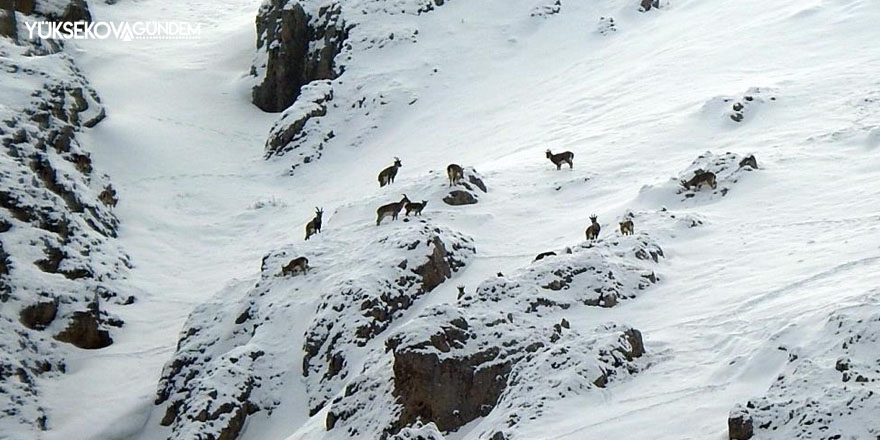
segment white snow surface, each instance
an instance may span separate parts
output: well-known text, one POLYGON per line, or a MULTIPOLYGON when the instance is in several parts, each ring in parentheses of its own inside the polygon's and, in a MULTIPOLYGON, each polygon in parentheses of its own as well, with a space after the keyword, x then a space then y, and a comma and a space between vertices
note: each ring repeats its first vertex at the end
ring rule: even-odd
MULTIPOLYGON (((159 426, 162 411, 152 404, 163 365, 170 360, 186 317, 201 303, 230 308, 260 277, 260 259, 272 250, 299 243, 315 206, 325 207, 324 234, 338 229, 357 241, 374 222, 373 206, 397 200, 404 191, 414 200, 429 199, 425 218, 473 238, 477 253, 463 270, 417 303, 418 309, 455 301, 457 283, 471 288, 495 274, 527 266, 537 253, 580 244, 591 213, 598 215, 604 238, 616 236, 616 221, 634 211, 636 232, 662 227, 637 213, 666 211, 703 224, 657 235, 667 257, 660 263, 661 283, 611 309, 584 307, 567 319, 584 332, 610 320, 641 330, 651 366, 600 391, 577 394, 547 404, 540 418, 517 425, 518 438, 726 439, 728 413, 734 406, 787 387, 800 402, 824 386, 780 386, 780 373, 839 380, 839 375, 808 374, 812 366, 791 366, 791 348, 826 370, 844 353, 816 348, 838 344, 841 335, 822 329, 844 309, 876 304, 880 275, 880 170, 880 47, 880 13, 872 0, 800 0, 717 2, 678 0, 642 14, 633 0, 563 1, 558 13, 533 17, 549 0, 450 1, 430 13, 398 15, 374 29, 418 29, 414 43, 369 47, 346 63, 346 72, 333 82, 335 110, 320 121, 336 133, 323 147, 322 158, 289 175, 290 155, 263 161, 265 137, 279 115, 264 114, 249 103, 257 1, 185 2, 174 0, 127 0, 111 6, 96 1, 89 6, 96 20, 185 20, 203 23, 201 39, 186 41, 78 41, 67 48, 103 99, 109 115, 103 123, 79 136, 99 169, 108 173, 119 193, 120 243, 134 263, 128 281, 137 288, 139 302, 118 312, 127 325, 107 350, 80 353, 68 362, 68 374, 47 381, 43 399, 50 418, 46 439, 166 438, 170 430, 159 426), (684 201, 676 183, 705 151, 756 155, 759 170, 740 173, 725 196, 704 192, 684 201), (448 207, 435 196, 450 161, 477 168, 491 190, 474 206, 448 207), (404 162, 394 185, 379 189, 375 175, 397 155, 404 162), (574 151, 575 168, 558 171, 543 155, 546 149, 574 151), (731 120, 732 104, 760 92, 760 98, 744 106, 741 122, 731 120), (348 105, 367 96, 372 104, 358 113, 348 105)), ((261 411, 249 417, 241 439, 320 438, 326 413, 309 418, 304 384, 297 384, 298 365, 291 365, 289 385, 271 416, 261 411)), ((858 411, 835 427, 857 436, 879 427, 858 411)), ((306 321, 271 342, 301 348, 306 321)), ((308 292, 289 302, 305 320, 311 318, 315 302, 308 292)), ((477 420, 445 438, 476 436, 477 420)), ((877 354, 858 353, 856 363, 876 362, 877 354)), ((877 380, 859 385, 877 393, 877 380)))

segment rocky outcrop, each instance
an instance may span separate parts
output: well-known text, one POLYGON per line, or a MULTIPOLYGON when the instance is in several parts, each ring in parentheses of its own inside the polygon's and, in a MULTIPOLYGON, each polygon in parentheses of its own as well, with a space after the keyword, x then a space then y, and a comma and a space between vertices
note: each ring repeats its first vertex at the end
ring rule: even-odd
POLYGON ((326 115, 327 107, 334 95, 329 81, 316 81, 302 88, 302 94, 293 106, 285 110, 282 116, 273 126, 266 145, 265 157, 280 156, 290 153, 298 155, 297 159, 293 161, 292 169, 296 169, 299 165, 310 163, 320 158, 323 152, 325 142, 333 137, 332 131, 325 132, 319 121, 320 117, 326 115), (304 142, 313 142, 312 148, 301 148, 304 142), (315 123, 309 124, 310 120, 315 123))
POLYGON ((715 97, 705 103, 701 111, 708 119, 722 122, 727 126, 738 126, 752 120, 761 112, 777 100, 778 90, 766 87, 751 87, 741 94, 715 97))
POLYGON ((709 172, 714 173, 716 180, 716 189, 705 184, 698 187, 685 188, 680 185, 678 189, 678 194, 682 194, 685 199, 693 198, 700 194, 710 194, 724 197, 740 179, 745 174, 758 168, 748 166, 753 160, 757 164, 753 155, 746 157, 730 152, 720 155, 716 155, 711 152, 707 151, 696 159, 685 171, 680 174, 679 182, 686 181, 703 172, 709 172))
POLYGON ((462 189, 453 189, 442 200, 447 204, 453 206, 469 205, 478 203, 480 193, 487 193, 487 188, 481 175, 472 167, 466 167, 464 170, 464 177, 456 186, 462 189))
POLYGON ((640 0, 640 11, 645 12, 649 11, 653 8, 659 8, 660 4, 659 0, 640 0))
POLYGON ((7 37, 16 42, 18 38, 17 33, 17 22, 14 9, 11 2, 7 0, 5 3, 0 0, 0 37, 7 37))
POLYGON ((340 291, 326 297, 319 307, 318 313, 306 336, 304 349, 303 370, 310 397, 309 407, 311 415, 320 410, 332 396, 338 392, 351 373, 348 358, 383 332, 421 297, 434 289, 465 264, 475 251, 470 239, 450 231, 432 227, 428 222, 409 222, 404 236, 395 239, 391 246, 411 256, 395 258, 395 272, 400 274, 378 286, 347 283, 340 291))
POLYGON ((260 412, 270 415, 286 395, 285 385, 304 382, 308 393, 310 410, 314 413, 344 388, 358 358, 370 350, 365 348, 392 326, 422 297, 435 289, 470 259, 475 251, 470 238, 424 221, 399 222, 396 228, 382 228, 380 235, 371 236, 336 230, 299 245, 272 252, 264 258, 259 279, 256 283, 220 293, 217 298, 197 308, 185 326, 174 357, 164 368, 155 403, 163 415, 161 424, 171 427, 171 439, 210 438, 236 438, 249 415, 260 412), (308 256, 310 268, 309 273, 294 277, 282 276, 283 267, 293 256, 308 256), (292 345, 289 339, 304 334, 304 345, 292 345), (304 305, 305 298, 313 298, 310 306, 304 305), (303 366, 300 371, 291 371, 292 366, 303 366))
POLYGON ((641 260, 636 254, 663 254, 646 235, 578 247, 570 253, 559 252, 557 257, 533 263, 510 277, 498 276, 483 282, 475 292, 462 295, 456 303, 431 307, 385 339, 386 354, 374 353, 365 363, 364 371, 346 386, 344 393, 333 400, 327 415, 326 427, 343 435, 376 438, 393 437, 409 426, 432 422, 440 432, 453 431, 482 416, 479 438, 508 438, 506 433, 520 422, 538 417, 546 404, 570 395, 604 387, 639 370, 637 359, 646 353, 640 332, 627 326, 608 324, 586 331, 573 330, 566 319, 559 320, 558 316, 575 307, 599 305, 603 299, 628 300, 658 279, 649 267, 652 260, 641 260))
MULTIPOLYGON (((128 267, 128 259, 115 241, 118 222, 110 207, 101 201, 99 194, 111 185, 107 176, 94 169, 88 152, 78 140, 78 132, 101 121, 104 110, 99 98, 69 56, 53 50, 59 46, 53 42, 32 43, 23 39, 16 44, 0 37, 0 68, 4 73, 0 88, 3 104, 0 108, 0 211, 0 363, 0 404, 4 409, 4 417, 0 418, 0 431, 14 438, 34 438, 51 423, 42 404, 40 385, 47 379, 66 372, 66 355, 81 348, 96 349, 110 345, 112 328, 123 324, 112 314, 112 307, 132 302, 124 280, 128 267)), ((83 2, 16 2, 18 7, 41 18, 74 10, 83 2)))
POLYGON ((460 190, 452 190, 448 195, 443 198, 444 203, 449 205, 456 206, 476 204, 478 201, 476 197, 471 192, 460 190))
POLYGON ((38 15, 50 21, 67 22, 75 22, 82 21, 88 22, 93 21, 86 0, 62 0, 58 1, 40 0, 0 0, 0 9, 15 8, 15 10, 25 15, 38 15))
POLYGON ((736 406, 730 413, 728 420, 728 436, 730 440, 750 440, 754 434, 754 427, 752 418, 746 410, 740 406, 736 406))
POLYGON ((877 347, 880 342, 880 310, 874 297, 852 303, 862 305, 842 307, 828 318, 822 331, 810 333, 815 340, 804 341, 804 346, 791 348, 782 345, 779 349, 789 352, 789 362, 779 374, 764 396, 749 400, 745 405, 737 405, 730 413, 728 422, 730 439, 744 440, 754 438, 770 440, 795 439, 873 438, 880 429, 880 420, 876 416, 880 410, 880 393, 878 393, 880 356, 877 347))
POLYGON ((340 18, 341 4, 333 3, 316 11, 306 11, 301 3, 289 0, 269 0, 261 6, 256 20, 257 34, 257 50, 265 57, 251 69, 254 76, 262 76, 262 82, 254 88, 252 94, 254 104, 266 112, 280 112, 292 105, 299 95, 302 87, 314 80, 334 79, 337 75, 334 60, 341 51, 347 36, 347 32, 344 21, 340 18))
POLYGON ((87 311, 77 311, 72 314, 69 319, 66 328, 55 336, 57 340, 69 343, 77 347, 84 349, 99 349, 111 345, 113 341, 105 327, 97 298, 93 303, 89 304, 87 311))
POLYGON ((327 144, 334 140, 354 147, 364 142, 368 133, 377 128, 376 121, 387 107, 395 105, 413 105, 418 99, 414 92, 401 85, 394 77, 372 70, 342 77, 343 72, 364 52, 417 41, 419 31, 414 18, 444 4, 444 0, 368 0, 356 2, 305 0, 266 0, 257 16, 258 50, 250 72, 256 82, 252 94, 254 104, 268 112, 285 112, 272 129, 266 143, 266 159, 287 156, 293 169, 320 159, 327 144), (345 133, 345 141, 339 139, 340 132, 345 133))

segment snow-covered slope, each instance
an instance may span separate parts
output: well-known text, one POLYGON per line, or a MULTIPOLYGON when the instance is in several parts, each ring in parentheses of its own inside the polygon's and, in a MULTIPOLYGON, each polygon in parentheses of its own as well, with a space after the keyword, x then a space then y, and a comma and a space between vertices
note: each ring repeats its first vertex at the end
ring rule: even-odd
POLYGON ((410 0, 302 1, 313 29, 335 26, 331 40, 316 35, 306 49, 321 72, 280 115, 261 113, 251 102, 269 68, 273 43, 254 33, 254 15, 297 3, 230 0, 221 6, 164 0, 90 5, 95 18, 192 20, 205 23, 200 41, 82 41, 68 48, 103 97, 110 117, 82 138, 95 147, 93 162, 110 173, 119 194, 120 242, 132 256, 131 283, 144 293, 125 312, 126 327, 101 356, 84 357, 44 398, 51 419, 49 438, 183 438, 228 432, 244 439, 376 438, 382 434, 437 439, 727 438, 729 416, 736 430, 751 422, 754 438, 876 437, 876 340, 880 253, 878 149, 880 145, 879 12, 870 0, 704 2, 678 0, 642 13, 636 0, 436 2, 410 0), (407 280, 433 232, 461 244, 466 264, 424 293, 407 280), (488 188, 473 205, 448 206, 445 168, 450 162, 476 168, 488 188), (420 220, 375 222, 376 207, 401 199, 429 201, 420 220), (405 307, 373 312, 375 302, 401 276, 405 307), (277 276, 282 266, 296 256, 308 256, 314 270, 300 277, 277 276), (323 232, 303 243, 303 229, 317 206, 324 208, 323 232), (379 188, 375 176, 398 156, 403 164, 392 185, 379 188), (545 150, 574 152, 574 167, 559 170, 544 156, 545 150), (681 188, 701 170, 715 173, 716 187, 681 188), (583 242, 591 213, 602 227, 598 242, 583 242), (331 70, 320 56, 328 41, 340 51, 331 70), (364 288, 365 296, 348 302, 341 285, 364 288), (621 237, 616 224, 632 217, 636 234, 621 237), (98 409, 84 414, 74 408, 83 404, 98 409), (395 246, 418 240, 414 250, 395 246), (557 253, 533 263, 536 254, 557 253))
POLYGON ((73 59, 62 51, 60 42, 28 39, 22 31, 26 24, 53 14, 47 7, 58 7, 57 15, 75 5, 59 1, 22 15, 3 8, 4 17, 15 18, 7 34, 0 36, 0 67, 4 73, 0 93, 0 142, 4 151, 0 165, 0 310, 0 407, 0 438, 31 438, 52 427, 46 386, 69 372, 76 357, 110 346, 124 323, 115 313, 136 300, 125 278, 131 263, 117 242, 118 219, 112 210, 118 200, 108 176, 93 164, 89 145, 82 142, 82 132, 102 121, 106 113, 99 97, 73 59))

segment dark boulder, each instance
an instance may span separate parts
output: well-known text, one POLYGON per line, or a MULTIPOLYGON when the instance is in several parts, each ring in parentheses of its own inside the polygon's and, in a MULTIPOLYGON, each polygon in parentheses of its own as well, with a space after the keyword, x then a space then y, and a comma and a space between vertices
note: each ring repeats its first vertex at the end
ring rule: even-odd
POLYGON ((475 196, 471 192, 460 190, 452 190, 447 196, 443 198, 443 201, 449 205, 455 206, 476 204, 478 202, 475 196))
POLYGON ((61 342, 66 342, 83 349, 97 349, 104 348, 112 344, 113 341, 108 331, 101 328, 102 323, 100 310, 96 299, 96 301, 89 304, 88 310, 74 312, 71 316, 67 328, 63 331, 54 337, 61 342))
POLYGON ((14 10, 11 3, 7 0, 0 0, 0 37, 8 37, 17 42, 17 23, 14 10))
POLYGON ((54 320, 57 314, 57 302, 53 301, 49 302, 42 302, 25 307, 20 313, 20 321, 26 328, 37 330, 42 330, 49 326, 54 320))
POLYGON ((646 12, 652 9, 653 8, 659 8, 659 0, 641 0, 640 3, 640 10, 644 12, 646 12))
POLYGON ((746 411, 742 407, 738 406, 731 411, 728 421, 728 431, 730 440, 748 440, 752 438, 753 434, 753 421, 751 415, 746 411))

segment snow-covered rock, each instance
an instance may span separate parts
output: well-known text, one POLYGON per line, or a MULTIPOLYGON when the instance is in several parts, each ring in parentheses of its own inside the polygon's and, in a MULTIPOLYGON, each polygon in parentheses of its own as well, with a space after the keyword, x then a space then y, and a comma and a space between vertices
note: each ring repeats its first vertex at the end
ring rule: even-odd
MULTIPOLYGON (((22 41, 18 44, 0 36, 0 69, 4 72, 0 92, 0 143, 4 149, 0 161, 0 269, 0 329, 0 405, 4 408, 0 423, 0 431, 16 438, 28 438, 51 425, 50 416, 42 406, 39 379, 66 373, 66 356, 76 349, 100 349, 112 343, 112 332, 123 323, 109 310, 115 305, 130 304, 134 300, 124 280, 130 262, 115 241, 118 222, 112 209, 116 202, 115 192, 107 176, 94 169, 89 153, 76 136, 85 127, 95 126, 104 116, 104 109, 96 93, 68 55, 48 50, 56 43, 22 41)), ((51 2, 37 2, 38 11, 46 12, 51 2)))
POLYGON ((417 31, 408 33, 406 29, 384 29, 382 33, 366 35, 354 30, 353 41, 349 41, 350 33, 368 17, 372 20, 381 20, 381 15, 412 14, 417 15, 444 4, 444 0, 362 0, 353 2, 306 0, 267 0, 261 7, 257 17, 257 46, 258 54, 250 73, 261 81, 253 90, 253 103, 265 111, 278 112, 292 105, 299 95, 302 87, 315 80, 335 79, 344 69, 345 61, 355 50, 376 45, 382 46, 394 40, 414 40, 417 31))
POLYGON ((540 417, 545 403, 604 386, 640 370, 636 359, 645 354, 641 333, 627 326, 615 324, 573 326, 564 316, 586 306, 612 307, 620 301, 630 299, 658 280, 646 255, 661 256, 663 251, 645 233, 632 236, 583 244, 565 253, 536 262, 507 277, 502 274, 484 281, 475 292, 463 294, 456 303, 434 306, 384 339, 386 352, 372 351, 362 370, 333 401, 325 420, 331 438, 384 438, 420 421, 434 423, 441 432, 453 431, 480 417, 485 417, 478 438, 516 438, 511 429, 520 421, 540 417))
POLYGON ((729 419, 729 438, 738 440, 803 439, 837 439, 876 438, 880 432, 880 374, 880 307, 875 303, 841 309, 831 314, 818 338, 811 343, 790 351, 788 364, 770 387, 765 396, 749 400, 745 405, 738 405, 731 411, 729 419))
POLYGON ((207 436, 233 439, 241 429, 247 415, 257 411, 271 412, 278 405, 285 382, 305 380, 311 413, 319 411, 328 399, 342 390, 350 375, 350 367, 370 343, 404 315, 417 300, 434 289, 467 263, 475 251, 470 238, 425 221, 410 221, 379 229, 373 239, 340 231, 326 232, 300 245, 289 246, 264 257, 259 281, 252 287, 242 286, 244 291, 223 291, 218 297, 235 299, 204 304, 191 315, 182 333, 177 352, 164 369, 155 404, 164 406, 163 425, 172 426, 171 438, 185 439, 207 436), (311 319, 303 347, 292 346, 282 341, 299 319, 311 319), (306 274, 288 277, 282 275, 282 267, 297 256, 307 256, 310 268, 306 274), (305 297, 317 298, 317 310, 304 310, 300 302, 305 297), (303 376, 288 374, 292 369, 303 376))
POLYGON ((268 0, 262 5, 257 18, 257 53, 250 72, 259 82, 253 89, 253 102, 264 111, 285 112, 272 129, 266 144, 266 157, 280 156, 296 150, 296 159, 291 162, 293 168, 320 158, 325 143, 335 137, 334 124, 322 121, 329 111, 337 114, 332 120, 349 119, 357 115, 367 116, 362 126, 375 128, 374 120, 377 107, 396 102, 413 104, 417 99, 400 84, 387 84, 388 79, 373 74, 344 81, 340 76, 352 59, 370 51, 417 40, 418 29, 412 18, 444 4, 445 0, 361 0, 352 2, 305 0, 268 0), (337 94, 336 89, 342 89, 342 95, 337 94))

